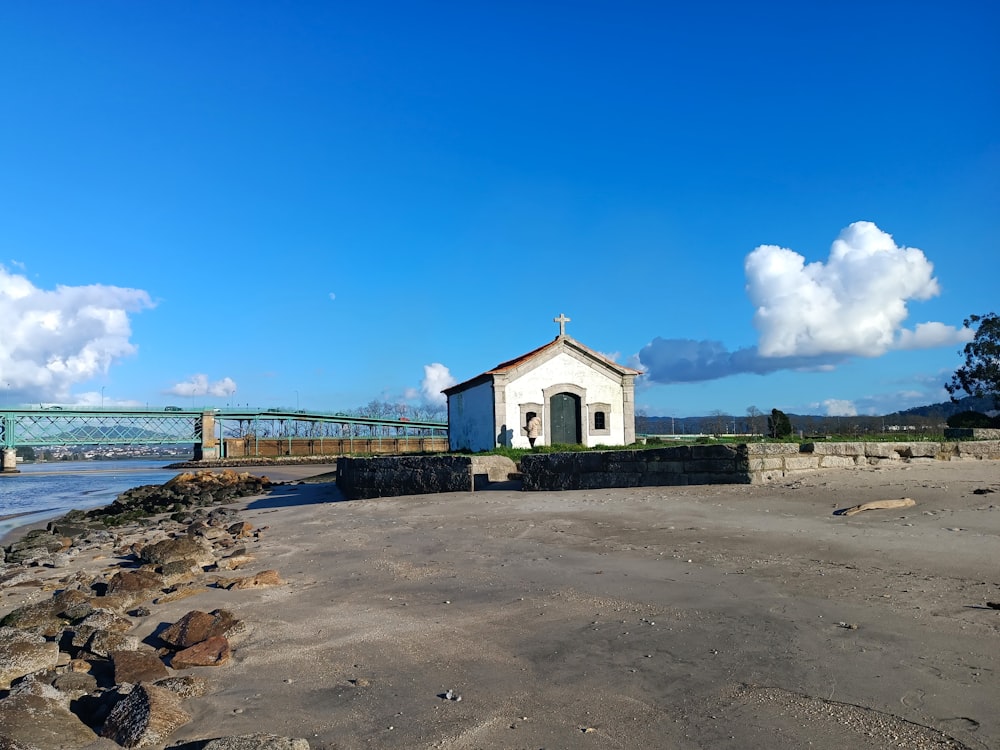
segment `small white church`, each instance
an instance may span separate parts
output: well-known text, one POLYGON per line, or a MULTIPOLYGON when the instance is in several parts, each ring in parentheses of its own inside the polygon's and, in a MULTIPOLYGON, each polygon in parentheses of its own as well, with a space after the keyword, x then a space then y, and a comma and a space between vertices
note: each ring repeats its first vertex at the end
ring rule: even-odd
POLYGON ((530 448, 529 423, 534 416, 539 418, 540 426, 535 429, 534 445, 572 444, 595 445, 628 445, 635 442, 634 380, 641 372, 618 364, 565 334, 565 324, 571 320, 562 314, 553 321, 559 324, 559 335, 547 344, 443 391, 447 397, 450 450, 477 452, 500 447, 530 448))

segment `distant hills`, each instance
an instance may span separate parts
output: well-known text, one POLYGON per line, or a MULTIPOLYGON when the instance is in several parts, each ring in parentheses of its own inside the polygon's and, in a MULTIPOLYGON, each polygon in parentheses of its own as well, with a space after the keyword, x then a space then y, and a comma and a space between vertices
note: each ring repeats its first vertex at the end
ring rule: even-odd
MULTIPOLYGON (((996 408, 992 398, 965 397, 955 402, 950 401, 912 408, 883 415, 862 415, 841 417, 787 413, 795 430, 808 433, 843 432, 847 429, 854 432, 897 431, 901 428, 926 428, 943 425, 949 416, 964 411, 993 412, 996 408)), ((768 410, 753 423, 746 413, 733 415, 716 414, 692 417, 636 416, 636 432, 640 434, 741 434, 761 432, 767 429, 768 410)))

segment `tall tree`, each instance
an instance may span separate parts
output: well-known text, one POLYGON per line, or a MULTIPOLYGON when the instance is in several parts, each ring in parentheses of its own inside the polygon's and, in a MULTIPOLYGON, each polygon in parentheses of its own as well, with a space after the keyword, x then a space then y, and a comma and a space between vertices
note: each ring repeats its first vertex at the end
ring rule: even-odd
POLYGON ((975 328, 974 338, 964 348, 965 364, 957 369, 950 382, 944 385, 954 402, 960 400, 955 394, 963 391, 971 396, 980 397, 992 396, 996 406, 1000 409, 1000 316, 994 313, 983 315, 972 315, 964 321, 964 326, 970 329, 975 328))
POLYGON ((772 438, 782 438, 790 436, 792 432, 792 428, 789 417, 783 412, 777 409, 772 409, 771 415, 768 418, 768 429, 769 433, 772 438))

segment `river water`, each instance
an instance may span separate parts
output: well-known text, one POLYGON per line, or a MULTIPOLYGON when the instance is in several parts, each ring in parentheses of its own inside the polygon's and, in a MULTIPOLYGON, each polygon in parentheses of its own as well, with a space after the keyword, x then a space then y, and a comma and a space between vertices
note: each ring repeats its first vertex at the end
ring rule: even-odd
POLYGON ((0 538, 19 526, 58 517, 73 509, 85 510, 112 503, 119 494, 134 487, 150 484, 162 484, 183 471, 178 469, 165 469, 170 460, 119 460, 111 461, 52 462, 17 464, 21 473, 0 475, 0 538))

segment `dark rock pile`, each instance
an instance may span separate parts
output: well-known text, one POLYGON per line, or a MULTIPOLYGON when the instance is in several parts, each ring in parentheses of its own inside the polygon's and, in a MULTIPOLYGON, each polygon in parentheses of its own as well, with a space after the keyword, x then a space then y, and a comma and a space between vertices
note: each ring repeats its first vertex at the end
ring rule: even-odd
MULTIPOLYGON (((209 692, 206 680, 183 672, 193 667, 218 667, 227 663, 248 625, 227 609, 191 610, 179 620, 142 640, 132 633, 164 603, 215 590, 222 599, 227 590, 282 585, 278 572, 267 569, 248 576, 231 574, 255 561, 251 549, 265 529, 255 528, 230 507, 203 507, 247 494, 258 494, 271 483, 231 472, 222 475, 184 474, 160 487, 144 487, 119 496, 117 513, 92 512, 66 522, 63 518, 9 546, 0 565, 0 591, 27 590, 34 600, 8 612, 0 621, 0 748, 19 750, 103 750, 113 748, 162 748, 176 730, 193 719, 185 703, 209 692), (108 529, 100 522, 141 508, 145 523, 108 529), (85 570, 84 559, 97 564, 98 570, 85 570), (40 591, 52 591, 46 598, 36 598, 40 591), (61 566, 70 569, 59 578, 61 566)), ((309 750, 307 740, 257 734, 237 737, 204 738, 205 747, 309 750)))

